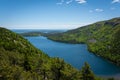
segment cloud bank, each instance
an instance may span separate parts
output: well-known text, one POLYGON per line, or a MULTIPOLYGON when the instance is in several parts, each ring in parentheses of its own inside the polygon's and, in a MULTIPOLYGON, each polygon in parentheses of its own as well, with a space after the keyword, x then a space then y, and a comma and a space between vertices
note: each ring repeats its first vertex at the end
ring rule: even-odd
POLYGON ((64 3, 69 4, 73 2, 73 1, 79 3, 79 4, 83 4, 87 2, 86 0, 62 0, 59 2, 55 4, 62 5, 64 3))

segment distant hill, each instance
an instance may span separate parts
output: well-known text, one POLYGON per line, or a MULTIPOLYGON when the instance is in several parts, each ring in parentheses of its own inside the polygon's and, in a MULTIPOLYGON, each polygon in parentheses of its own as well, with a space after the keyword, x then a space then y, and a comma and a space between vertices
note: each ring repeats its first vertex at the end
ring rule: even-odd
POLYGON ((58 58, 51 58, 46 54, 44 53, 40 50, 36 48, 28 41, 21 36, 7 29, 3 28, 0 27, 0 80, 86 80, 84 79, 91 80, 97 80, 94 75, 90 69, 89 65, 86 62, 85 65, 81 71, 77 70, 70 65, 64 62, 65 61, 58 58))
POLYGON ((110 20, 103 21, 97 22, 96 23, 85 26, 72 30, 67 31, 67 32, 55 34, 49 35, 47 37, 52 40, 57 41, 69 43, 86 43, 88 46, 89 51, 90 51, 96 54, 97 55, 99 55, 113 62, 118 65, 120 65, 120 17, 116 18, 114 18, 110 20))
POLYGON ((47 30, 41 31, 43 30, 39 31, 36 31, 32 30, 34 31, 22 32, 24 33, 19 33, 20 35, 28 37, 29 36, 44 36, 49 34, 53 34, 65 32, 67 30, 47 30))

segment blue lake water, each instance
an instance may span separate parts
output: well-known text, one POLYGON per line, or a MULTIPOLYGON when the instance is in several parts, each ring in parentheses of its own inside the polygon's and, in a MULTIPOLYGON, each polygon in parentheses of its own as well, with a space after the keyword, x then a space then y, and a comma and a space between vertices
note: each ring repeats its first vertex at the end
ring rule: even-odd
POLYGON ((59 57, 63 59, 67 62, 69 63, 76 68, 79 69, 83 66, 84 62, 88 62, 90 65, 95 74, 100 75, 115 75, 120 73, 120 67, 117 66, 104 59, 100 57, 96 56, 88 51, 87 48, 88 47, 84 44, 69 44, 63 43, 52 41, 46 38, 47 37, 42 37, 42 36, 40 37, 26 37, 26 39, 28 39, 32 44, 46 53, 50 56, 53 57, 59 57))
MULTIPOLYGON (((36 47, 38 48, 47 54, 52 57, 59 57, 63 59, 74 67, 78 69, 81 69, 82 65, 83 67, 84 62, 88 62, 90 64, 91 68, 96 75, 103 76, 113 76, 119 74, 120 74, 120 67, 119 67, 108 61, 98 56, 96 56, 88 51, 87 49, 87 45, 83 44, 69 44, 57 42, 50 40, 45 37, 40 36, 38 37, 24 37, 27 39, 36 47)), ((22 32, 18 32, 19 30, 18 31, 14 30, 12 30, 19 33, 23 32, 21 31, 22 32)), ((26 30, 25 32, 27 32, 26 30)))

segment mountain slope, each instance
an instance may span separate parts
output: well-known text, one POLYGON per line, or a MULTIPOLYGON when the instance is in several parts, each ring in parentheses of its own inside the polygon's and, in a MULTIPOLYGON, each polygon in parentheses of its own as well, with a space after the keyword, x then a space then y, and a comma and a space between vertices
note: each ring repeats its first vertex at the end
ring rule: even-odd
POLYGON ((120 36, 119 38, 120 30, 120 18, 114 18, 114 19, 103 21, 92 24, 85 26, 72 30, 70 30, 66 32, 58 34, 47 35, 48 38, 52 40, 63 42, 70 43, 86 43, 88 45, 88 49, 92 52, 105 58, 110 60, 111 61, 117 64, 118 65, 120 65, 120 36))
POLYGON ((94 74, 90 71, 90 69, 88 65, 85 65, 85 69, 83 67, 82 71, 77 70, 70 65, 64 62, 65 61, 58 58, 51 58, 38 49, 31 45, 31 43, 26 40, 21 36, 9 30, 0 27, 0 80, 83 80, 85 78, 91 80, 95 80, 94 74), (89 72, 85 73, 86 71, 86 70, 89 72), (84 76, 82 74, 84 73, 84 76))

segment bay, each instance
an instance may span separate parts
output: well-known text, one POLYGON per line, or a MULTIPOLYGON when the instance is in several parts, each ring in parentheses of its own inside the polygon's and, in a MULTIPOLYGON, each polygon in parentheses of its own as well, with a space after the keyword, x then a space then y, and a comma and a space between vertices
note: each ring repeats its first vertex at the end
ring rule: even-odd
MULTIPOLYGON (((41 50, 47 54, 52 57, 58 57, 63 59, 68 63, 72 65, 74 67, 78 69, 81 69, 85 62, 88 62, 90 64, 91 68, 96 75, 101 76, 119 76, 120 74, 120 67, 106 60, 99 56, 97 56, 92 53, 88 51, 87 46, 88 45, 82 44, 70 44, 57 42, 50 40, 45 37, 41 36, 37 36, 39 37, 24 37, 27 39, 36 47, 41 50)), ((46 33, 53 32, 63 32, 68 30, 42 30, 36 29, 38 30, 34 29, 13 29, 15 30, 11 30, 17 33, 34 32, 42 32, 46 33)))
POLYGON ((38 37, 24 37, 27 39, 36 47, 39 49, 40 49, 47 54, 52 57, 58 57, 63 59, 68 63, 72 65, 74 67, 78 69, 82 69, 80 68, 85 64, 83 63, 88 62, 90 64, 91 68, 96 75, 103 76, 111 76, 118 75, 120 72, 120 67, 119 67, 108 61, 100 57, 95 55, 87 50, 87 45, 83 44, 69 44, 63 43, 52 41, 46 38, 47 37, 40 36, 38 37))

